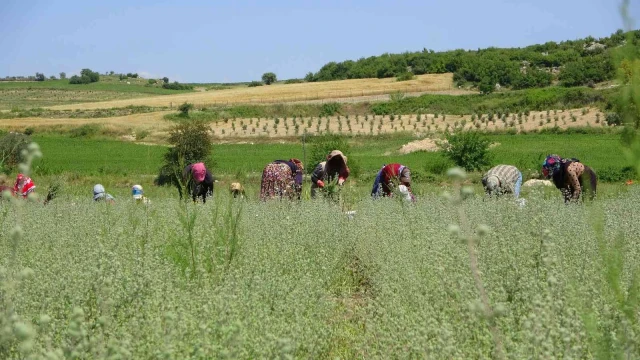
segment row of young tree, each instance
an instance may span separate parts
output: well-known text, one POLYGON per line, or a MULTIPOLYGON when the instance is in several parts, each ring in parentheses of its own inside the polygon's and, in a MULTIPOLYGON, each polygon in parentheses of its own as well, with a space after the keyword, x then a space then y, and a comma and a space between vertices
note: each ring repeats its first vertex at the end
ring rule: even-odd
MULTIPOLYGON (((586 85, 597 82, 612 79, 615 75, 612 50, 626 42, 626 35, 621 29, 608 37, 597 39, 590 37, 573 41, 551 42, 520 48, 492 48, 473 50, 457 50, 441 52, 425 49, 420 52, 407 52, 400 54, 386 54, 364 58, 355 61, 331 62, 325 65, 317 73, 308 73, 304 80, 312 82, 364 78, 380 78, 399 77, 408 73, 416 75, 445 73, 449 72, 454 73, 454 81, 459 85, 470 83, 480 88, 482 92, 492 92, 496 84, 518 89, 548 86, 556 79, 564 86, 586 85)), ((632 37, 635 47, 640 43, 640 31, 633 31, 632 37)))

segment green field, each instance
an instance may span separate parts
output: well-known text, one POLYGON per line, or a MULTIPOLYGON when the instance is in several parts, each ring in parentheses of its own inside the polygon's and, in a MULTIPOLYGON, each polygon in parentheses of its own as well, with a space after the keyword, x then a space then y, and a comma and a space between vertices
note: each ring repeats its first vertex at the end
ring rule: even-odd
MULTIPOLYGON (((37 135, 32 138, 40 145, 44 154, 43 162, 37 166, 47 167, 49 173, 76 172, 80 174, 95 175, 100 173, 125 175, 132 174, 155 174, 161 163, 165 147, 142 145, 107 139, 89 139, 37 135)), ((628 165, 623 156, 611 156, 621 152, 620 137, 616 134, 531 134, 529 135, 486 135, 493 142, 499 144, 490 150, 494 164, 504 163, 516 165, 524 169, 538 169, 544 156, 550 153, 557 153, 567 157, 576 157, 597 170, 620 169, 628 165)), ((350 142, 352 149, 348 155, 364 174, 375 172, 383 163, 400 162, 418 171, 427 172, 443 162, 441 153, 425 152, 416 152, 402 156, 397 151, 402 145, 414 140, 412 136, 388 136, 386 137, 353 137, 350 142)), ((269 143, 257 142, 238 144, 215 144, 212 149, 215 173, 233 175, 238 172, 251 173, 260 173, 266 164, 276 159, 305 158, 302 142, 269 143)), ((307 157, 312 143, 306 143, 307 157)), ((315 165, 307 163, 307 167, 315 165)))

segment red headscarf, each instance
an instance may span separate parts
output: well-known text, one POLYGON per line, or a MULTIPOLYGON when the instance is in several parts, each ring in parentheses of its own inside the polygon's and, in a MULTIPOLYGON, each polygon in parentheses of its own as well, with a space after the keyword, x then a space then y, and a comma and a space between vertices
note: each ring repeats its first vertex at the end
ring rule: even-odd
POLYGON ((28 195, 28 194, 35 190, 36 187, 31 178, 28 177, 20 173, 17 176, 15 184, 13 189, 15 194, 19 196, 23 196, 25 199, 28 195))

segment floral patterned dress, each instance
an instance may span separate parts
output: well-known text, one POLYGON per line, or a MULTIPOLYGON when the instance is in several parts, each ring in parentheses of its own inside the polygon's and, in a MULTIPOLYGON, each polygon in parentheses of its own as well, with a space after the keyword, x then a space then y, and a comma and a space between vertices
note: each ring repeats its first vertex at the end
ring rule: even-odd
POLYGON ((276 198, 300 199, 301 185, 296 182, 296 174, 293 174, 291 166, 285 162, 275 162, 267 165, 263 170, 262 177, 260 195, 260 199, 264 200, 276 198))

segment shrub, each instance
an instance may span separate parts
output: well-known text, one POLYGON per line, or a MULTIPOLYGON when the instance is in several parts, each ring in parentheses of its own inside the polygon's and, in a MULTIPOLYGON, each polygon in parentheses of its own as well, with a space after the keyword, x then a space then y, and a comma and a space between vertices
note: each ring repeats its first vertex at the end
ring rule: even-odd
MULTIPOLYGON (((154 182, 158 185, 179 185, 178 181, 185 166, 197 162, 203 162, 207 163, 209 161, 211 148, 212 143, 208 133, 209 127, 205 122, 191 120, 181 122, 173 127, 170 133, 169 142, 172 146, 167 151, 164 156, 164 162, 159 171, 159 175, 154 182)), ((223 135, 225 130, 222 130, 223 135)))
POLYGON ((153 79, 149 79, 148 82, 148 84, 152 85, 157 83, 157 80, 153 79))
POLYGON ((446 135, 447 143, 441 145, 447 157, 453 161, 456 165, 461 167, 468 171, 481 170, 490 164, 490 156, 489 151, 490 141, 480 136, 479 133, 472 131, 457 131, 446 135))
POLYGON ((289 84, 304 83, 304 80, 302 79, 289 79, 283 82, 286 84, 289 84))
POLYGON ((96 135, 99 131, 101 127, 97 124, 85 124, 71 130, 70 133, 70 137, 74 138, 85 137, 90 137, 96 135))
POLYGON ((161 86, 165 89, 174 90, 193 90, 193 86, 184 84, 181 84, 177 82, 173 82, 175 83, 166 83, 161 86))
POLYGON ((622 124, 622 119, 620 115, 618 113, 614 112, 610 112, 605 115, 605 119, 606 119, 608 125, 613 125, 618 126, 622 124))
POLYGON ((44 74, 43 73, 39 73, 37 72, 35 76, 35 80, 38 81, 45 81, 45 79, 46 79, 44 74))
POLYGON ((23 158, 22 151, 31 143, 31 139, 28 135, 19 133, 12 132, 5 135, 0 138, 0 169, 5 171, 13 169, 18 164, 22 162, 23 158))
POLYGON ((332 116, 340 112, 341 108, 341 104, 333 102, 332 103, 328 103, 322 104, 322 107, 321 107, 319 116, 332 116))
POLYGON ((262 75, 262 80, 264 84, 269 85, 277 81, 277 78, 275 73, 271 72, 267 72, 262 75))
POLYGON ((167 77, 163 77, 162 79, 165 84, 168 84, 169 82, 169 78, 167 77))
POLYGON ((263 86, 264 84, 261 82, 257 81, 253 81, 251 82, 246 86, 251 87, 263 86))
POLYGON ((390 100, 394 102, 398 102, 404 99, 406 94, 400 91, 396 91, 389 94, 389 96, 390 100))
POLYGON ((396 78, 397 81, 406 81, 414 79, 415 75, 411 72, 408 72, 408 71, 398 75, 396 78))
POLYGON ((179 111, 181 116, 188 117, 189 115, 189 111, 193 109, 193 104, 185 102, 186 103, 181 104, 178 108, 179 111))

